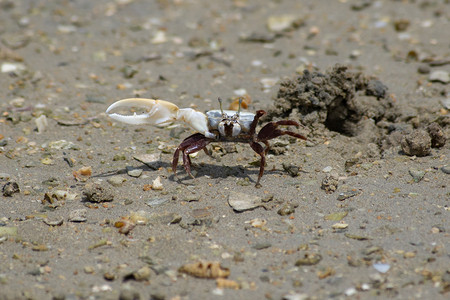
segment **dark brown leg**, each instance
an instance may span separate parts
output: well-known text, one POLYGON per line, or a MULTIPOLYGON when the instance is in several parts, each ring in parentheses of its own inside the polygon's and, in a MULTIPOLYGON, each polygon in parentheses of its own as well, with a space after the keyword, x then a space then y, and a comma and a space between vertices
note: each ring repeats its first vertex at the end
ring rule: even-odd
POLYGON ((249 134, 252 136, 255 134, 256 127, 260 118, 267 113, 263 110, 258 110, 256 113, 254 118, 250 126, 249 134))
POLYGON ((261 156, 260 165, 260 169, 258 178, 255 186, 258 187, 260 187, 260 180, 264 173, 265 163, 265 153, 264 149, 259 143, 255 142, 251 142, 250 145, 253 150, 258 154, 261 156))
POLYGON ((306 137, 297 133, 291 131, 287 131, 278 129, 278 126, 283 125, 288 125, 299 126, 298 122, 287 120, 282 120, 284 121, 273 122, 266 124, 259 132, 257 136, 257 140, 260 141, 265 141, 278 137, 282 135, 288 135, 305 140, 306 140, 306 137))
POLYGON ((172 163, 172 167, 175 177, 176 175, 176 170, 178 163, 180 151, 182 152, 183 158, 183 165, 187 173, 193 178, 194 178, 191 172, 191 161, 189 155, 190 154, 197 152, 205 148, 210 142, 210 140, 200 133, 196 133, 186 138, 177 148, 174 154, 172 163))

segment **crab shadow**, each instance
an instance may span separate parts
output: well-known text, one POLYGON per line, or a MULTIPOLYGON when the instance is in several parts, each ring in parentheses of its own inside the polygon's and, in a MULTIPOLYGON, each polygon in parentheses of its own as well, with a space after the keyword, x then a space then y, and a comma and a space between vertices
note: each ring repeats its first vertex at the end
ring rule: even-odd
MULTIPOLYGON (((200 163, 193 163, 191 167, 191 171, 195 177, 193 178, 188 174, 187 174, 182 164, 177 165, 177 176, 171 173, 168 179, 173 182, 177 182, 182 184, 189 185, 193 184, 193 180, 199 179, 206 177, 216 180, 227 179, 225 178, 233 177, 241 180, 245 180, 248 178, 250 183, 256 184, 256 180, 259 173, 259 166, 252 166, 248 167, 241 165, 235 165, 229 166, 219 165, 215 163, 210 163, 202 162, 200 163)), ((140 166, 133 166, 129 169, 136 170, 141 170, 146 173, 151 174, 161 168, 167 169, 173 166, 171 163, 161 161, 156 165, 149 166, 142 162, 140 166)), ((129 171, 127 167, 100 173, 92 176, 94 178, 106 178, 118 175, 127 175, 129 171)), ((282 174, 283 170, 266 169, 263 175, 276 174, 282 174)))
MULTIPOLYGON (((256 184, 256 180, 258 176, 259 172, 259 166, 255 167, 246 167, 242 165, 235 165, 229 166, 219 165, 212 163, 205 163, 203 162, 199 164, 193 164, 191 167, 191 171, 195 177, 193 178, 186 173, 182 165, 178 165, 177 172, 177 177, 173 174, 168 178, 173 181, 177 181, 184 184, 189 184, 191 180, 196 179, 200 179, 205 176, 214 180, 220 180, 232 177, 236 178, 240 180, 245 180, 248 178, 250 183, 256 184)), ((264 175, 275 173, 282 173, 282 170, 265 170, 264 175)))

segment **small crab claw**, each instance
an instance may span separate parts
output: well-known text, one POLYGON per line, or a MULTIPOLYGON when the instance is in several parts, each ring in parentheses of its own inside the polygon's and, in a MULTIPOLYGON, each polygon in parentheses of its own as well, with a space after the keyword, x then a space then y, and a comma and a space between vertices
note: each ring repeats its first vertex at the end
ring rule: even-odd
POLYGON ((215 138, 215 135, 208 130, 208 121, 206 115, 193 109, 189 108, 180 109, 174 104, 164 100, 160 100, 140 98, 131 98, 118 101, 109 106, 106 112, 112 119, 125 123, 134 125, 147 124, 159 126, 165 126, 177 121, 183 121, 194 129, 203 134, 209 138, 215 138), (116 113, 111 113, 111 111, 120 108, 128 108, 131 107, 136 107, 145 109, 148 111, 142 114, 124 115, 116 113))

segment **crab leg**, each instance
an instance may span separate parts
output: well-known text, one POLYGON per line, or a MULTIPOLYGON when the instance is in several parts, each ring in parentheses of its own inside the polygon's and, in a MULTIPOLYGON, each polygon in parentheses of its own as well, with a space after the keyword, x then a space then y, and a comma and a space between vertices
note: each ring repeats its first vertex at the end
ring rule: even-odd
POLYGON ((183 160, 183 165, 187 173, 192 177, 191 170, 191 161, 189 155, 190 154, 197 152, 203 149, 207 152, 205 147, 212 141, 200 133, 196 133, 186 138, 177 148, 174 154, 172 163, 172 167, 175 177, 176 175, 176 170, 178 163, 180 151, 182 152, 183 160))
POLYGON ((258 178, 255 186, 258 187, 262 186, 259 183, 264 173, 265 163, 265 152, 263 146, 256 142, 251 142, 250 145, 253 150, 258 154, 259 154, 261 158, 260 163, 260 168, 258 178))

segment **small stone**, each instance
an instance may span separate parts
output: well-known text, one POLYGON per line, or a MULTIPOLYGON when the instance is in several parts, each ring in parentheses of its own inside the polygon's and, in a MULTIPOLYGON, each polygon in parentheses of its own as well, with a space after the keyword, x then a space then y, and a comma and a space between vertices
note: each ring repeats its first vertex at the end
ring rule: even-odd
POLYGON ((262 243, 258 243, 253 246, 254 249, 259 250, 265 249, 270 247, 273 245, 269 242, 260 242, 262 243))
POLYGON ((419 72, 417 73, 424 74, 429 74, 430 72, 430 67, 427 65, 420 65, 417 70, 419 72))
POLYGON ((426 131, 418 129, 420 130, 415 130, 410 134, 403 137, 401 144, 402 149, 405 154, 411 156, 418 156, 420 157, 428 155, 431 153, 431 137, 426 131))
POLYGON ((436 82, 440 82, 446 84, 450 82, 450 76, 448 72, 447 71, 439 70, 435 70, 437 71, 433 71, 429 76, 429 81, 436 82))
POLYGON ((354 190, 350 190, 352 191, 343 192, 338 195, 337 200, 339 201, 343 201, 349 198, 359 195, 361 192, 362 191, 354 190))
POLYGON ((7 197, 11 197, 13 194, 21 192, 20 191, 19 185, 15 182, 13 181, 9 181, 11 182, 8 182, 4 185, 2 190, 3 194, 3 196, 7 197))
POLYGON ((303 258, 300 259, 296 261, 295 265, 298 266, 309 266, 318 264, 322 259, 322 256, 318 253, 305 253, 303 258))
POLYGON ((329 173, 334 169, 330 166, 326 166, 326 167, 322 169, 322 172, 327 173, 329 173))
POLYGON ((446 174, 450 174, 450 166, 443 166, 442 168, 441 166, 441 171, 446 174))
POLYGON ((304 293, 292 293, 290 294, 284 295, 282 299, 285 300, 305 300, 310 299, 310 296, 308 294, 304 293))
POLYGON ((403 258, 413 258, 417 255, 416 254, 415 252, 405 252, 403 256, 405 257, 403 258))
POLYGON ((321 188, 328 194, 330 194, 337 190, 338 186, 339 177, 337 173, 337 172, 334 171, 326 175, 322 182, 321 188))
POLYGON ((46 218, 42 221, 46 224, 50 226, 60 226, 62 225, 64 221, 62 217, 59 218, 54 220, 50 220, 46 218))
POLYGON ((296 205, 290 204, 285 204, 284 206, 279 209, 277 213, 281 216, 284 216, 289 215, 295 212, 295 209, 296 205))
POLYGON ((167 42, 168 39, 166 35, 166 32, 162 30, 158 30, 155 34, 151 41, 152 44, 161 44, 167 42))
POLYGON ((127 168, 127 174, 131 177, 133 177, 137 178, 141 176, 143 172, 144 171, 140 168, 138 168, 128 167, 127 165, 126 170, 127 168))
POLYGON ((72 210, 69 214, 69 221, 74 222, 86 222, 87 220, 87 209, 75 209, 77 210, 72 210))
POLYGON ((419 170, 412 168, 410 170, 409 168, 409 173, 412 177, 415 183, 420 182, 423 178, 425 174, 425 171, 419 170))
POLYGON ((335 229, 344 229, 348 228, 348 224, 344 223, 336 223, 332 225, 332 228, 335 229))
POLYGON ((95 268, 91 266, 85 266, 83 269, 86 274, 93 274, 95 272, 95 268))
POLYGON ((435 122, 432 122, 427 128, 427 130, 431 138, 431 147, 436 148, 440 148, 444 146, 446 142, 446 137, 444 132, 440 126, 435 122))
POLYGON ((139 292, 134 288, 127 284, 127 285, 124 286, 120 292, 119 299, 120 300, 141 300, 139 292))
POLYGON ((83 195, 85 196, 87 201, 94 202, 104 202, 113 201, 114 197, 114 194, 108 189, 103 185, 96 183, 90 183, 86 184, 83 191, 83 195))
POLYGON ((349 288, 345 291, 345 296, 349 296, 347 297, 354 296, 357 292, 357 290, 353 287, 349 288))
POLYGON ((450 98, 445 98, 447 99, 442 99, 441 102, 442 105, 445 109, 450 110, 450 98))
POLYGON ((116 187, 122 186, 122 184, 127 180, 121 176, 117 175, 116 175, 107 179, 107 182, 113 186, 116 187))
POLYGON ((348 215, 348 212, 346 211, 342 212, 332 213, 331 214, 324 216, 325 220, 339 221, 343 219, 344 217, 348 215))
POLYGON ((284 170, 291 176, 293 177, 297 177, 299 174, 301 170, 300 167, 291 164, 283 163, 282 165, 284 170))
POLYGON ((169 202, 169 199, 167 198, 153 198, 146 202, 147 205, 153 208, 159 206, 160 206, 164 204, 169 202))
POLYGON ((159 175, 154 181, 153 179, 152 185, 152 189, 155 190, 162 190, 163 188, 163 186, 161 182, 161 178, 159 175))
POLYGON ((56 141, 53 141, 48 144, 48 147, 52 149, 73 150, 79 150, 80 148, 79 146, 71 142, 69 142, 65 140, 60 140, 56 141))
POLYGON ((298 16, 286 14, 287 15, 284 15, 270 16, 267 21, 267 26, 269 30, 276 33, 291 30, 298 27, 302 25, 303 22, 298 16))
POLYGON ((251 210, 261 206, 262 204, 262 200, 260 197, 234 191, 231 191, 228 198, 228 202, 231 207, 236 211, 240 212, 248 210, 251 210))

